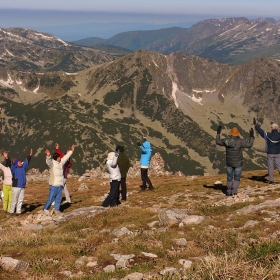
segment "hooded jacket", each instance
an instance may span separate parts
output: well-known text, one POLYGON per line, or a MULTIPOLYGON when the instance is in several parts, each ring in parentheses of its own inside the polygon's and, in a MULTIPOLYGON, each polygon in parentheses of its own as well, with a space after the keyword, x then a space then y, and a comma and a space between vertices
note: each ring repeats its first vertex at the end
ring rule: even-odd
MULTIPOLYGON (((108 157, 106 163, 109 173, 110 182, 112 182, 114 180, 120 181, 121 179, 121 175, 120 170, 117 163, 118 157, 114 155, 113 157, 108 157)), ((112 154, 114 154, 113 152, 112 154)))
POLYGON ((226 138, 222 139, 220 139, 220 134, 217 134, 216 139, 216 144, 220 146, 225 146, 226 148, 226 166, 231 167, 239 167, 243 166, 243 157, 242 148, 249 148, 253 147, 254 137, 250 137, 250 141, 248 142, 238 136, 230 136, 226 138))
POLYGON ((12 181, 12 186, 15 187, 21 188, 25 188, 26 182, 26 170, 28 166, 31 159, 31 156, 29 156, 22 162, 22 166, 20 168, 18 165, 18 159, 14 161, 11 167, 11 171, 13 176, 12 181))
POLYGON ((260 127, 257 123, 255 126, 255 128, 260 135, 264 138, 265 138, 265 134, 267 135, 266 138, 266 153, 269 154, 279 154, 280 152, 280 131, 279 133, 277 129, 273 129, 271 132, 266 132, 262 129, 260 127))
POLYGON ((52 159, 51 155, 46 157, 46 163, 48 166, 50 170, 49 185, 56 187, 60 187, 64 186, 63 166, 73 153, 72 151, 68 151, 66 155, 64 155, 60 162, 56 161, 57 160, 52 159))
POLYGON ((149 143, 146 139, 146 141, 144 141, 140 147, 141 151, 142 151, 140 161, 141 168, 143 166, 148 168, 149 167, 151 155, 152 151, 150 141, 149 143))

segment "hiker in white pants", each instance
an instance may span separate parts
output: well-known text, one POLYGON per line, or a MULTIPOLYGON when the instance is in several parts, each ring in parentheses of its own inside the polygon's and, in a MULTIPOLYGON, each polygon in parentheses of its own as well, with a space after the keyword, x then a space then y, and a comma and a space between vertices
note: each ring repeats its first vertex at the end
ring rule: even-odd
POLYGON ((21 209, 24 198, 25 193, 26 179, 26 171, 28 166, 31 159, 31 156, 33 152, 31 148, 30 153, 27 157, 23 162, 19 159, 17 159, 12 163, 11 170, 13 178, 12 179, 12 201, 10 211, 11 215, 12 214, 16 211, 17 215, 21 214, 21 209))

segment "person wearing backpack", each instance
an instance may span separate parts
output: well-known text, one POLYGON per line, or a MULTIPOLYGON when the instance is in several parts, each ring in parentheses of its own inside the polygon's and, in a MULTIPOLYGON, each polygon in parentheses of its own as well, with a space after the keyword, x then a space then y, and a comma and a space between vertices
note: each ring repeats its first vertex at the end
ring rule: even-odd
POLYGON ((237 128, 233 127, 229 132, 229 136, 223 139, 220 138, 222 127, 218 125, 216 139, 216 144, 220 146, 224 146, 226 149, 226 158, 227 180, 227 196, 237 195, 240 182, 241 175, 243 167, 243 157, 242 148, 250 148, 253 146, 254 138, 254 132, 252 127, 250 130, 250 137, 249 141, 240 138, 240 134, 237 128))
POLYGON ((274 179, 274 172, 275 166, 280 174, 280 134, 278 124, 274 123, 271 126, 271 131, 269 132, 264 131, 257 122, 255 118, 253 118, 253 123, 257 132, 265 139, 265 151, 267 154, 268 171, 269 179, 269 184, 275 184, 274 179))

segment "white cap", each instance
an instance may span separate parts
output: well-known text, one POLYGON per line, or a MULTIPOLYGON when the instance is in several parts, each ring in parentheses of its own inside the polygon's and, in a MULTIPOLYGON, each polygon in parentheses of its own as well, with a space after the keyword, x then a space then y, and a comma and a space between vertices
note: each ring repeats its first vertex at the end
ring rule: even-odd
POLYGON ((112 160, 114 158, 115 154, 115 152, 110 152, 109 154, 108 152, 107 160, 112 160))

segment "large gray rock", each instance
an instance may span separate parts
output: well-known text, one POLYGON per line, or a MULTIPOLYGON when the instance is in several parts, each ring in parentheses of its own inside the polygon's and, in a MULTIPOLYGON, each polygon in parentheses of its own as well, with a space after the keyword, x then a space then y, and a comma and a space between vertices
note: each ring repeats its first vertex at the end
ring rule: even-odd
POLYGON ((5 270, 10 271, 19 270, 17 271, 22 271, 27 269, 29 265, 29 263, 19 260, 11 258, 12 257, 2 257, 1 255, 0 260, 0 266, 5 270))
POLYGON ((164 208, 160 210, 158 215, 159 217, 160 224, 166 226, 171 226, 175 224, 179 224, 180 226, 184 224, 198 224, 202 222, 205 218, 202 216, 192 215, 188 215, 189 209, 178 209, 164 208))

